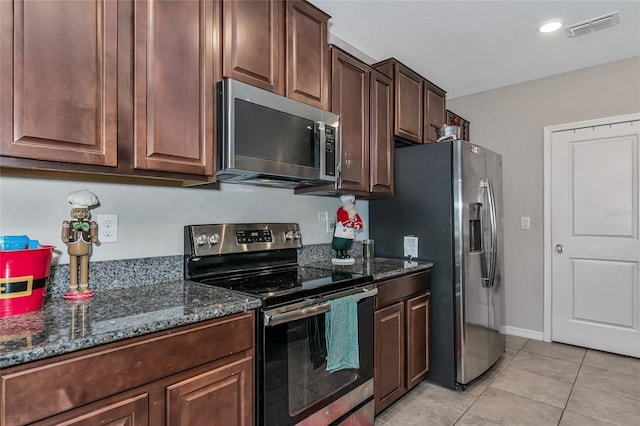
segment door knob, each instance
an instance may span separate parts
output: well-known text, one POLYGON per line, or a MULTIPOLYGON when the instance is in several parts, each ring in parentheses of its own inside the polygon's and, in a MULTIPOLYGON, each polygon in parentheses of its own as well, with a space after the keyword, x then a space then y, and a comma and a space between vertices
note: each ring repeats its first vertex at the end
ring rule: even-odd
POLYGON ((557 244, 555 247, 556 252, 560 254, 562 254, 564 250, 563 245, 561 244, 557 244))

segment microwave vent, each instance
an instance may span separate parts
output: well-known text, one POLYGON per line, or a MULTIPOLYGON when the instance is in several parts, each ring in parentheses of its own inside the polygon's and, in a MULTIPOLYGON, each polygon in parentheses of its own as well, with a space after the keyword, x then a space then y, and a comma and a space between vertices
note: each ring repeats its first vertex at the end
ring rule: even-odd
POLYGON ((587 20, 565 27, 568 37, 572 38, 583 35, 619 24, 620 22, 619 13, 618 11, 587 20))
POLYGON ((245 174, 223 173, 219 173, 217 176, 217 180, 220 182, 232 183, 235 182, 242 182, 246 181, 255 177, 255 174, 251 174, 249 175, 245 174))

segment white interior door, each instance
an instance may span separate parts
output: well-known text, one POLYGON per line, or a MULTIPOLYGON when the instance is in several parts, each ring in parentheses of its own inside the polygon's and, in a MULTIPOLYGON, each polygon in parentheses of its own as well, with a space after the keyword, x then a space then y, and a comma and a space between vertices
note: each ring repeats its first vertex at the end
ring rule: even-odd
POLYGON ((640 121, 636 121, 554 132, 551 139, 551 241, 554 247, 552 259, 552 340, 616 353, 640 357, 640 309, 639 268, 640 256, 639 227, 639 162, 640 121))

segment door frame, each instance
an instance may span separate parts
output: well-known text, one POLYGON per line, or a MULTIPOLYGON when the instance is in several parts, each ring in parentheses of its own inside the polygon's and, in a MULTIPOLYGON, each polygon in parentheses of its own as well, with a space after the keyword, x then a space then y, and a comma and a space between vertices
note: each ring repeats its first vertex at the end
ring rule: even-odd
POLYGON ((551 153, 552 135, 554 132, 607 125, 632 121, 640 120, 640 113, 627 114, 562 124, 546 126, 544 128, 544 166, 543 187, 544 201, 543 238, 543 262, 544 266, 543 285, 543 304, 544 308, 543 321, 543 340, 546 342, 552 342, 552 268, 553 246, 551 225, 552 221, 551 184, 551 153))

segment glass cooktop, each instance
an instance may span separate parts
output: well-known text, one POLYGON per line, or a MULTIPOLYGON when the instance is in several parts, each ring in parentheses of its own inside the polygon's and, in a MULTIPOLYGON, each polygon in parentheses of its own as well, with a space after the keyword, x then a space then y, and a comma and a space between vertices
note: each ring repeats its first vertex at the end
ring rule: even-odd
POLYGON ((247 272, 232 276, 200 280, 202 284, 212 285, 247 294, 263 299, 263 306, 271 307, 281 303, 290 302, 312 296, 329 293, 347 288, 364 285, 372 281, 372 277, 359 273, 336 271, 307 267, 295 266, 290 268, 273 271, 247 272))

